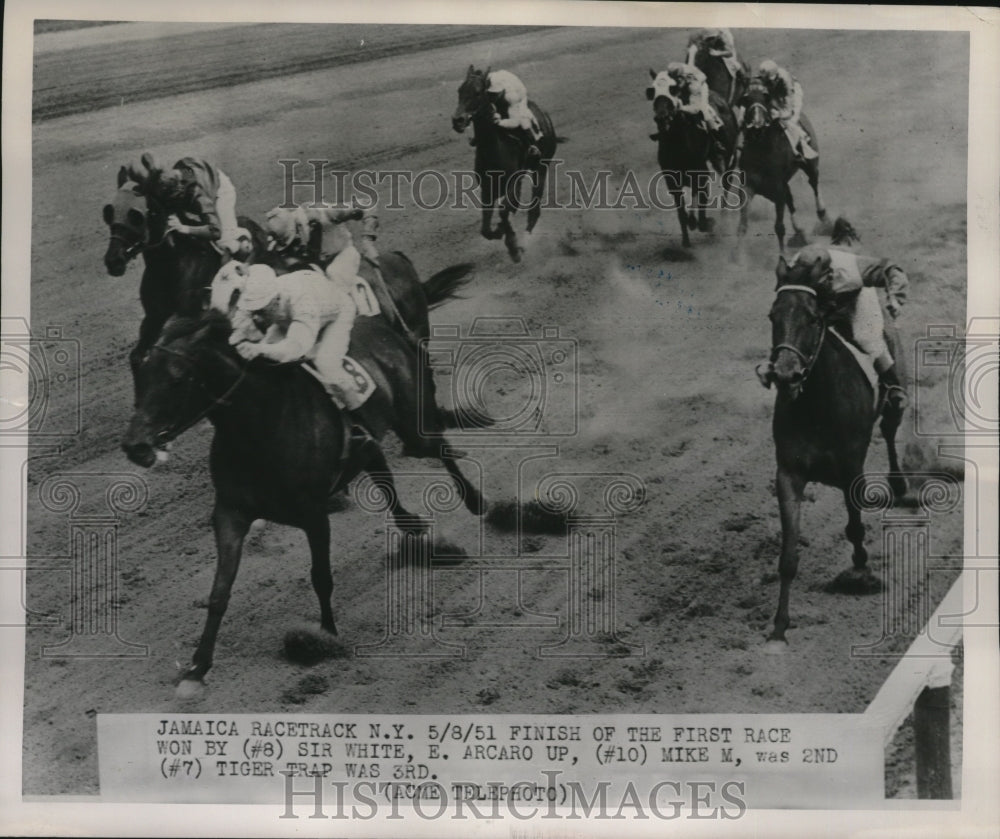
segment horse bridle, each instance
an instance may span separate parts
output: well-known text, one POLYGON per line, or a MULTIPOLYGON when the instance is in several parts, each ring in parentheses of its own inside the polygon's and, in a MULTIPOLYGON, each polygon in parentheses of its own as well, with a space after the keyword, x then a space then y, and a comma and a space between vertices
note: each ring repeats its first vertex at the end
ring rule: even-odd
MULTIPOLYGON (((247 365, 240 365, 240 373, 235 382, 220 396, 216 397, 211 394, 203 381, 194 375, 190 376, 195 382, 212 400, 211 404, 187 422, 174 424, 156 434, 155 439, 156 443, 167 443, 176 438, 205 418, 216 408, 230 405, 229 399, 243 381, 247 372, 247 365)), ((191 368, 196 368, 197 364, 195 360, 185 353, 174 350, 162 345, 157 344, 150 348, 150 354, 156 350, 180 358, 191 368)))
POLYGON ((156 242, 150 243, 145 241, 141 238, 133 242, 115 230, 125 230, 131 232, 133 231, 120 222, 114 222, 110 227, 110 240, 120 242, 125 246, 123 249, 123 255, 127 262, 135 257, 138 253, 153 250, 162 246, 173 231, 166 229, 164 233, 156 242))
MULTIPOLYGON (((827 327, 820 313, 820 336, 814 351, 809 357, 797 347, 791 344, 782 343, 772 347, 770 358, 770 362, 772 366, 779 352, 784 349, 793 353, 801 360, 804 366, 801 378, 799 382, 800 386, 804 384, 817 360, 824 342, 827 327)), ((786 291, 805 292, 817 298, 817 291, 810 286, 790 284, 779 287, 776 291, 776 295, 786 291)))

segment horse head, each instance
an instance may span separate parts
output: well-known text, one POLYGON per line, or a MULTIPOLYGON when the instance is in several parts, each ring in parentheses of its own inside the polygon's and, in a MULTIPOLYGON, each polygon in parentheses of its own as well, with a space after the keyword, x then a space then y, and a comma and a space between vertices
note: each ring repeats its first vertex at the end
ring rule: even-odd
POLYGON ((649 72, 653 82, 646 88, 646 99, 653 102, 654 119, 661 135, 667 132, 675 117, 680 113, 680 100, 672 93, 673 80, 666 71, 657 73, 650 68, 649 72))
POLYGON ((150 211, 141 185, 131 177, 124 165, 119 171, 117 180, 118 188, 112 201, 103 207, 103 218, 110 231, 110 238, 104 261, 109 274, 116 277, 123 275, 129 261, 149 244, 151 236, 150 227, 150 211))
POLYGON ((466 129, 471 121, 490 105, 490 101, 487 91, 490 68, 484 71, 477 70, 470 64, 465 79, 458 89, 458 103, 452 118, 452 126, 456 132, 461 133, 466 129))
POLYGON ((759 81, 754 80, 741 100, 741 104, 744 108, 743 125, 744 132, 753 132, 760 131, 770 126, 772 121, 770 111, 769 96, 765 87, 759 81))
POLYGON ((149 468, 157 459, 157 451, 202 419, 215 407, 222 404, 243 378, 244 366, 227 342, 232 328, 226 315, 211 311, 199 316, 173 316, 165 325, 160 337, 138 369, 136 377, 136 404, 122 447, 129 459, 138 465, 149 468))
POLYGON ((826 327, 821 297, 820 281, 828 269, 830 256, 817 253, 814 258, 803 251, 791 267, 780 256, 776 270, 777 282, 775 298, 769 314, 772 327, 772 346, 769 369, 762 381, 773 382, 793 399, 797 398, 822 348, 826 327))

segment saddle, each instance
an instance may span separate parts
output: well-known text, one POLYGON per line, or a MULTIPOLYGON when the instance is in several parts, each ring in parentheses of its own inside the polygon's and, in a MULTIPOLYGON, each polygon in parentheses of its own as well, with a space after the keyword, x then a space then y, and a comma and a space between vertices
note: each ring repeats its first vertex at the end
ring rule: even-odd
POLYGON ((827 334, 837 340, 847 348, 871 385, 874 395, 874 407, 877 412, 880 398, 879 378, 870 357, 850 340, 841 335, 833 325, 827 325, 827 334))

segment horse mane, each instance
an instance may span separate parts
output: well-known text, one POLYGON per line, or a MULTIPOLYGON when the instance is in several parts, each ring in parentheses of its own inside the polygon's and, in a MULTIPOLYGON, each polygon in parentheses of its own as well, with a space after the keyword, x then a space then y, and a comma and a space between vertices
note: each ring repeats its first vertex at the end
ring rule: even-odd
POLYGON ((187 337, 202 329, 206 329, 209 337, 213 339, 228 338, 232 331, 232 325, 227 315, 216 310, 208 310, 200 314, 191 316, 181 315, 175 315, 169 318, 163 328, 158 343, 166 344, 182 338, 187 337))

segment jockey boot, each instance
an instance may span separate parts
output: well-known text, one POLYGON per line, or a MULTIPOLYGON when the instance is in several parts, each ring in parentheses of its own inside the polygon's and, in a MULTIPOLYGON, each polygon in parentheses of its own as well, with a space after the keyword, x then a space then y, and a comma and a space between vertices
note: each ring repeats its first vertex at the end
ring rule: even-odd
POLYGON ((526 152, 526 161, 528 166, 534 166, 541 160, 541 152, 538 146, 533 132, 527 129, 523 129, 524 141, 526 152))
POLYGON ((905 388, 899 378, 894 363, 880 370, 881 364, 875 366, 880 382, 886 389, 886 397, 889 405, 895 412, 901 412, 908 406, 908 396, 905 388))
POLYGON ((803 159, 807 161, 815 159, 820 155, 812 147, 807 136, 804 132, 799 144, 799 154, 803 159))

